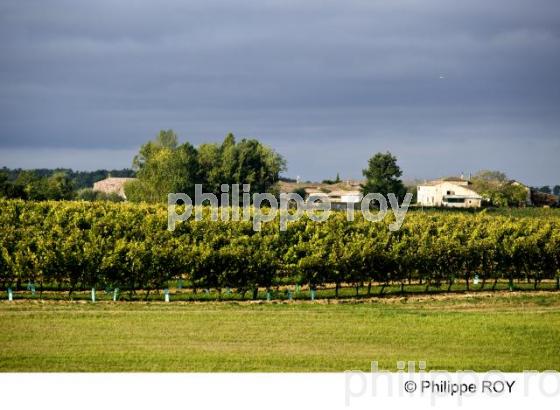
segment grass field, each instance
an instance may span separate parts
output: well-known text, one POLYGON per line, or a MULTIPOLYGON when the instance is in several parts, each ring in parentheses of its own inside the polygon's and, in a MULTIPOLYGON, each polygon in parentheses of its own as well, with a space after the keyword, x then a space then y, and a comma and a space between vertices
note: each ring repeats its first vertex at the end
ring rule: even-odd
POLYGON ((398 297, 339 303, 325 300, 319 302, 265 303, 208 302, 204 303, 98 303, 21 301, 0 303, 0 371, 318 371, 369 370, 371 360, 377 360, 381 368, 394 371, 398 360, 426 361, 429 369, 484 371, 494 369, 505 371, 560 369, 560 294, 553 292, 531 292, 515 293, 499 292, 494 294, 421 296, 406 298, 398 297))

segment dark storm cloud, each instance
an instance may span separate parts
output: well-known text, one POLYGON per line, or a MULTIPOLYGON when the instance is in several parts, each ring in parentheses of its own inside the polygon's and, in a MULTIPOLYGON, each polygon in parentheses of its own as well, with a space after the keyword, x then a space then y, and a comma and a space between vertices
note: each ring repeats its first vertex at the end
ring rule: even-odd
POLYGON ((0 162, 10 165, 128 166, 131 152, 162 128, 173 128, 194 143, 221 138, 228 131, 261 138, 289 158, 289 174, 322 179, 337 171, 356 178, 371 153, 388 149, 395 152, 409 176, 429 177, 484 168, 500 168, 530 183, 559 183, 560 67, 560 4, 556 0, 520 1, 504 0, 492 1, 243 1, 10 1, 0 0, 0 162), (114 152, 94 162, 90 157, 94 152, 114 152))

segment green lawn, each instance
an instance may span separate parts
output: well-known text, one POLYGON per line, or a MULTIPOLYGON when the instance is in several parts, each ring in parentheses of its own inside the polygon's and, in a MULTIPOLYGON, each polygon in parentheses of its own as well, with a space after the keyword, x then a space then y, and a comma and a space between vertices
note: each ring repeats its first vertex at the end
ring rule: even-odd
POLYGON ((508 371, 560 369, 560 294, 555 292, 515 293, 500 293, 491 294, 374 299, 353 303, 314 302, 270 303, 203 302, 199 303, 89 303, 21 301, 0 303, 0 371, 340 371, 352 369, 368 370, 371 361, 377 360, 383 369, 396 370, 396 361, 426 361, 429 369, 461 370, 466 369, 481 371, 493 369, 508 371))

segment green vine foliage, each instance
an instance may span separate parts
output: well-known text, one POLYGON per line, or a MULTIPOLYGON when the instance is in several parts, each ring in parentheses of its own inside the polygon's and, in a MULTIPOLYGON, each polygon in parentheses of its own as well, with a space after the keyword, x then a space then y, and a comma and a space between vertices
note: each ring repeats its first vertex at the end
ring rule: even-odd
POLYGON ((165 206, 142 204, 95 202, 0 200, 0 287, 20 289, 30 282, 69 291, 94 287, 113 288, 131 292, 161 289, 171 280, 181 279, 193 289, 234 289, 244 294, 259 288, 271 288, 283 285, 305 284, 314 287, 330 284, 379 284, 420 282, 434 287, 451 286, 456 279, 470 284, 476 274, 483 282, 491 284, 498 280, 530 279, 537 285, 541 280, 555 278, 560 268, 560 216, 553 214, 534 217, 460 213, 433 213, 409 212, 401 229, 396 232, 389 232, 390 215, 383 222, 367 222, 358 214, 353 222, 347 221, 343 212, 333 212, 326 222, 313 222, 305 217, 289 224, 287 231, 279 231, 279 220, 264 224, 260 232, 252 231, 252 222, 210 221, 207 211, 204 220, 181 222, 173 232, 167 231, 167 210, 165 206))

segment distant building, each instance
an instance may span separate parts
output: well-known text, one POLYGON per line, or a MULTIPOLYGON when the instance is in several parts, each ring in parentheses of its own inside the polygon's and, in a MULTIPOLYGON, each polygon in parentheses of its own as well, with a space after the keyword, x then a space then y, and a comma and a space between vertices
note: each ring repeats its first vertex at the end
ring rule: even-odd
POLYGON ((360 203, 363 198, 362 192, 358 191, 344 191, 341 190, 337 191, 333 191, 327 194, 331 203, 331 209, 347 209, 348 204, 351 204, 355 207, 360 203))
POLYGON ((359 191, 334 190, 329 192, 325 192, 317 188, 313 187, 305 188, 307 194, 328 199, 331 204, 331 209, 346 209, 349 203, 355 206, 360 203, 363 197, 362 193, 359 191))
POLYGON ((125 199, 126 197, 124 190, 124 183, 137 179, 135 178, 127 178, 109 177, 93 184, 93 191, 104 192, 102 193, 109 194, 114 193, 125 199))
POLYGON ((460 177, 451 177, 427 182, 417 186, 417 203, 422 206, 439 207, 468 208, 476 208, 481 207, 483 198, 476 192, 469 188, 471 182, 460 177))

